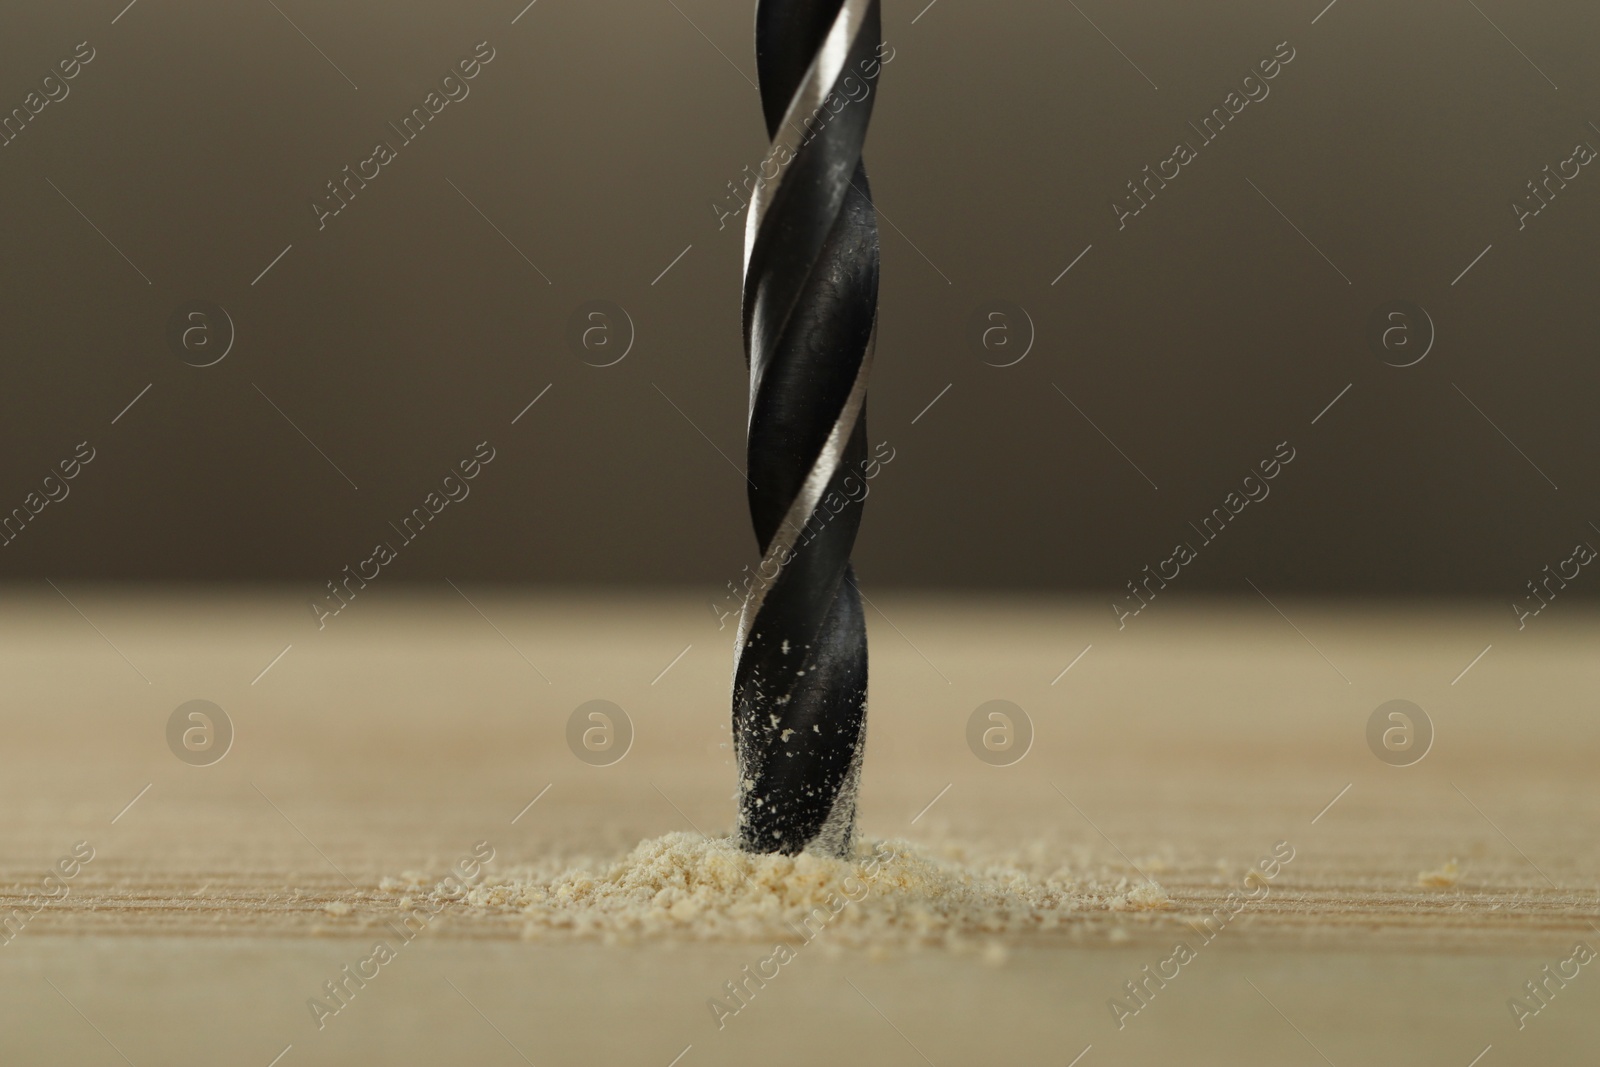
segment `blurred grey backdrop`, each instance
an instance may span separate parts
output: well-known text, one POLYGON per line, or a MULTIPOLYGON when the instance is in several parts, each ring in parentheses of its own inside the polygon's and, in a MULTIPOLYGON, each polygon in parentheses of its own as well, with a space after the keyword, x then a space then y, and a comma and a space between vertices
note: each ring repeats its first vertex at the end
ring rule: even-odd
MULTIPOLYGON (((743 221, 728 187, 763 156, 749 0, 475 0, 454 4, 101 0, 0 10, 0 221, 7 237, 0 259, 0 515, 20 507, 0 556, 5 579, 302 580, 312 589, 363 559, 483 441, 495 457, 386 569, 393 579, 721 586, 755 558, 741 480, 746 383, 738 325, 743 221), (433 91, 436 112, 408 142, 397 127, 433 91), (86 442, 94 457, 69 482, 44 480, 86 442), (329 182, 374 171, 335 216, 329 182), (208 301, 187 349, 170 326, 208 301), (573 322, 608 301, 588 350, 573 322), (394 158, 367 165, 382 140, 394 158)), ((1470 593, 1513 599, 1599 535, 1595 277, 1600 176, 1584 157, 1600 144, 1594 4, 1473 0, 1150 3, 889 0, 867 157, 883 235, 881 323, 867 419, 895 457, 873 480, 855 560, 864 584, 1119 591, 1189 543, 1181 590, 1394 595, 1470 593), (1211 542, 1202 520, 1265 484, 1211 542), (1244 482, 1285 441, 1295 457, 1269 482, 1244 482)), ((1563 596, 1600 590, 1580 575, 1563 596)))

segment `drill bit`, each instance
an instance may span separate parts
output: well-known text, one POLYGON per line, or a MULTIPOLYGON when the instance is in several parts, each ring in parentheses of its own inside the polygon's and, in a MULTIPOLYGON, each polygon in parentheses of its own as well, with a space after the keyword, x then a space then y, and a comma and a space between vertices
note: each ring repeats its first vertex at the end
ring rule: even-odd
POLYGON ((846 857, 853 846, 857 791, 865 733, 867 656, 864 616, 849 557, 860 521, 866 467, 865 390, 875 342, 879 263, 876 217, 861 157, 881 50, 879 0, 758 0, 756 46, 761 101, 771 146, 751 195, 745 235, 742 332, 750 380, 747 455, 749 508, 763 559, 740 618, 733 685, 733 740, 740 781, 737 841, 745 850, 794 854, 806 849, 846 857))

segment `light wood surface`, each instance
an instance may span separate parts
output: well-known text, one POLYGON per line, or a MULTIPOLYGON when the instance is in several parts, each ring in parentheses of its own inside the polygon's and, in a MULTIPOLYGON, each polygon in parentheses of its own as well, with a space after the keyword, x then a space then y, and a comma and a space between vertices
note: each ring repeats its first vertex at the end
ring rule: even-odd
POLYGON ((463 589, 371 589, 320 632, 298 593, 95 589, 11 588, 0 624, 6 690, 0 704, 0 903, 14 908, 80 840, 96 855, 0 952, 0 986, 8 1006, 0 1063, 270 1064, 378 1062, 589 1063, 705 1063, 1069 1063, 1174 1063, 1468 1064, 1491 1044, 1481 1063, 1593 1063, 1600 1037, 1600 970, 1587 965, 1519 1030, 1506 1002, 1582 941, 1600 949, 1600 804, 1592 784, 1600 739, 1600 621, 1576 609, 1547 612, 1520 632, 1504 605, 1354 606, 1259 598, 1226 603, 1157 602, 1123 629, 1100 603, 932 599, 876 593, 869 617, 873 677, 861 825, 868 836, 1034 850, 1092 878, 1152 875, 1174 899, 1162 912, 1078 914, 1053 933, 985 951, 872 952, 817 943, 720 1031, 705 1003, 770 945, 523 942, 515 917, 446 912, 320 1031, 305 1000, 361 956, 399 904, 379 881, 415 870, 439 876, 480 839, 492 842, 500 869, 540 856, 615 853, 670 830, 727 831, 734 783, 726 729, 731 640, 697 593, 611 598, 463 589), (566 749, 566 717, 590 698, 615 700, 634 722, 634 747, 611 767, 584 766, 566 749), (1017 702, 1034 721, 1034 747, 1012 767, 985 766, 966 747, 967 716, 996 697, 1017 702), (1393 697, 1420 704, 1437 731, 1431 752, 1413 767, 1386 766, 1367 748, 1367 717, 1393 697), (237 731, 230 752, 210 767, 185 766, 166 746, 167 717, 196 697, 221 705, 237 731), (1280 840, 1296 852, 1270 889, 1203 946, 1193 930, 1280 840), (1106 1002, 1183 940, 1198 957, 1119 1030, 1106 1002))

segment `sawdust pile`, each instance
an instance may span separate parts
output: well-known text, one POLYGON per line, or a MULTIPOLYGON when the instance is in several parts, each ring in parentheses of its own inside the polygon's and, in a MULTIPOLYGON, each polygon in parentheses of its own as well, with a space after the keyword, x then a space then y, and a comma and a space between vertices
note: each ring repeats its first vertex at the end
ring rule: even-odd
POLYGON ((967 847, 951 843, 934 849, 899 840, 862 843, 850 861, 807 854, 791 856, 742 853, 726 839, 681 832, 643 841, 624 857, 514 868, 493 874, 453 899, 465 911, 521 914, 524 937, 581 937, 616 943, 646 940, 810 940, 826 928, 828 943, 843 946, 942 945, 955 948, 981 940, 993 945, 1016 936, 1059 929, 1083 912, 1144 911, 1167 907, 1168 897, 1157 883, 1125 879, 1093 883, 1037 852, 978 857, 967 847))

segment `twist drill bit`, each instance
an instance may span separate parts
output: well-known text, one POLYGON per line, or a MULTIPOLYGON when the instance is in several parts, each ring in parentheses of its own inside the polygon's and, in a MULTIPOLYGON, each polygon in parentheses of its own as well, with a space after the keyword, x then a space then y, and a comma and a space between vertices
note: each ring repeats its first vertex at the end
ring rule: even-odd
POLYGON ((740 779, 737 841, 746 850, 795 854, 806 848, 844 857, 852 849, 866 710, 867 652, 864 617, 849 558, 860 521, 866 463, 865 390, 875 342, 879 263, 876 217, 861 156, 881 47, 879 0, 759 0, 756 16, 756 52, 762 104, 771 147, 752 192, 746 229, 743 286, 743 336, 750 381, 747 454, 749 511, 764 559, 739 621, 733 688, 733 738, 740 779), (854 472, 860 498, 845 489, 854 472))

